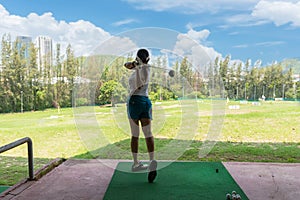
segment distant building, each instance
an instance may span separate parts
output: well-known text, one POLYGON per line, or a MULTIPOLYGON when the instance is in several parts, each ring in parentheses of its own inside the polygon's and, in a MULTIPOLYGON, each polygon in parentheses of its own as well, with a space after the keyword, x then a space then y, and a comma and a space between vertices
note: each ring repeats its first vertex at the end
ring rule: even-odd
POLYGON ((32 38, 27 36, 17 36, 16 38, 17 44, 17 48, 20 53, 21 51, 21 49, 24 48, 24 57, 25 59, 29 59, 30 55, 30 46, 32 42, 32 38))
POLYGON ((37 56, 37 61, 38 69, 42 74, 44 70, 46 66, 47 65, 52 66, 53 58, 53 49, 52 40, 50 37, 44 36, 38 36, 36 39, 37 56))

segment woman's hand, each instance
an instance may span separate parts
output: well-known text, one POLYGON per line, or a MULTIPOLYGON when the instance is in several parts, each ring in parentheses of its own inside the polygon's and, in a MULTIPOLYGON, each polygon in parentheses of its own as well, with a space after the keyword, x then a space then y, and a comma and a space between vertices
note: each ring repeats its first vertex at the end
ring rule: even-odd
POLYGON ((124 64, 124 68, 125 67, 128 69, 134 69, 137 65, 138 64, 137 61, 132 61, 134 62, 127 62, 124 64))

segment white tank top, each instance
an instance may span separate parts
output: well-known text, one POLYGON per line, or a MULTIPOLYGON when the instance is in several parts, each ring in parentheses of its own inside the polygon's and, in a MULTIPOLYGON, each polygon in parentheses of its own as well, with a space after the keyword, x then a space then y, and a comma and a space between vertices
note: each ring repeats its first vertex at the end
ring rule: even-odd
POLYGON ((147 96, 148 98, 148 88, 150 77, 150 65, 146 64, 141 64, 143 65, 138 65, 134 70, 134 71, 129 78, 129 82, 130 96, 132 95, 147 96))

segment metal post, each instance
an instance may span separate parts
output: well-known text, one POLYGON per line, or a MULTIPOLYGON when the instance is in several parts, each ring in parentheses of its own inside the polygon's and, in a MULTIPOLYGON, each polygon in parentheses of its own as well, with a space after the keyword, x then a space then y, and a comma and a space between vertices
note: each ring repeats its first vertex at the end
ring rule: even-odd
POLYGON ((28 155, 28 165, 29 175, 29 179, 32 180, 34 179, 34 173, 33 158, 33 148, 32 141, 29 137, 27 141, 28 155))
POLYGON ((5 145, 1 147, 0 148, 0 153, 2 153, 9 150, 21 145, 25 143, 27 143, 28 147, 28 164, 29 176, 29 180, 34 180, 34 175, 33 158, 33 148, 32 141, 29 137, 25 137, 9 144, 5 145))

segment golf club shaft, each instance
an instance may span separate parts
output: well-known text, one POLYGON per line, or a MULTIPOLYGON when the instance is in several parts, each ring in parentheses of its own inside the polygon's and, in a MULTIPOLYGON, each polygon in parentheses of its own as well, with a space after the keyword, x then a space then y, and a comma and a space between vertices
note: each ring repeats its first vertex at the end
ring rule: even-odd
POLYGON ((175 71, 171 69, 168 69, 160 67, 155 66, 151 66, 151 67, 163 70, 168 72, 168 73, 170 77, 174 77, 175 75, 175 71))
POLYGON ((153 68, 161 69, 166 71, 170 71, 170 69, 168 69, 160 67, 154 66, 151 65, 152 69, 153 68))
MULTIPOLYGON (((126 66, 132 65, 134 67, 139 64, 135 61, 131 62, 127 62, 123 65, 126 66)), ((151 65, 152 68, 155 68, 164 70, 169 71, 169 69, 164 68, 151 65)))

